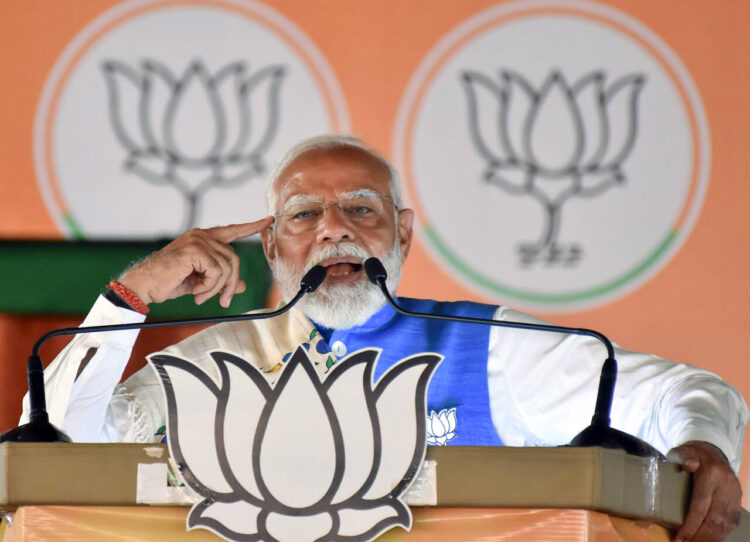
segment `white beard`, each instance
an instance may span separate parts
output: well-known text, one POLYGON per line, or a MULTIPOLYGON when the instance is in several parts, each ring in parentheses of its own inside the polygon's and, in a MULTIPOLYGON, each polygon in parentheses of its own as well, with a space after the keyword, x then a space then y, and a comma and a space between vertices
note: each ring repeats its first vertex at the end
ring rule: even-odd
MULTIPOLYGON (((365 279, 351 285, 339 286, 330 286, 324 282, 315 292, 308 294, 300 301, 299 306, 307 316, 317 323, 332 329, 345 329, 363 324, 384 305, 385 301, 383 294, 377 286, 365 279)), ((335 257, 352 256, 359 258, 363 262, 371 256, 358 245, 350 242, 344 242, 334 245, 327 245, 313 255, 304 270, 297 270, 276 255, 274 267, 274 275, 285 301, 290 301, 298 291, 301 279, 307 271, 324 260, 335 257)), ((392 248, 381 260, 389 276, 386 282, 389 292, 394 292, 400 280, 401 270, 401 254, 397 238, 392 248)))

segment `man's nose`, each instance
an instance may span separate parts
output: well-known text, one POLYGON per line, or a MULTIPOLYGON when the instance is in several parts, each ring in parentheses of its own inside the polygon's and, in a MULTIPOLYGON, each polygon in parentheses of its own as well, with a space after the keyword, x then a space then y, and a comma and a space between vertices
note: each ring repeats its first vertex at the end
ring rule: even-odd
POLYGON ((352 225, 340 207, 336 204, 330 204, 327 208, 318 226, 318 240, 325 242, 339 242, 343 240, 353 241, 356 237, 354 229, 352 225))

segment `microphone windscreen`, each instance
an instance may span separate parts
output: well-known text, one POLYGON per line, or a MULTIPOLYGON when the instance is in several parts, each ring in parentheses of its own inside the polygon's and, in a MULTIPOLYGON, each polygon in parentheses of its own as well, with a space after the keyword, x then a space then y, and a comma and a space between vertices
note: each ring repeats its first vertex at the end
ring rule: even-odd
POLYGON ((370 281, 375 284, 378 285, 381 278, 384 282, 387 278, 387 273, 383 265, 379 259, 374 257, 369 257, 364 263, 364 269, 370 281))
POLYGON ((322 265, 316 265, 309 270, 303 277, 299 286, 307 293, 313 292, 322 284, 326 277, 327 271, 322 265))

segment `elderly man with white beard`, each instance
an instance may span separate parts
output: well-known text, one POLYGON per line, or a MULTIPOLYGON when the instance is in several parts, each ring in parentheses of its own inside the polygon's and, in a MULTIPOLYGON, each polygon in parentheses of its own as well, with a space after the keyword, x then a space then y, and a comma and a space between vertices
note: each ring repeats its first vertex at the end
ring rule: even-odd
MULTIPOLYGON (((388 273, 388 289, 395 292, 411 242, 414 213, 402 205, 397 173, 381 155, 354 137, 322 136, 299 143, 279 162, 268 182, 267 199, 270 216, 252 223, 191 230, 145 260, 128 269, 96 303, 82 325, 110 324, 143 321, 148 305, 191 294, 198 305, 218 294, 223 307, 246 288, 239 276, 239 260, 228 243, 260 233, 267 258, 284 299, 292 299, 305 272, 318 263, 328 269, 324 284, 284 316, 268 320, 225 323, 205 329, 166 351, 194 361, 210 374, 216 371, 207 354, 214 350, 230 351, 257 365, 273 383, 289 354, 303 343, 322 376, 344 356, 364 347, 382 347, 375 378, 400 359, 428 350, 445 356, 428 390, 428 413, 456 409, 455 435, 446 444, 477 445, 552 446, 568 442, 585 424, 584 414, 593 404, 602 357, 600 344, 590 338, 416 319, 398 315, 365 276, 362 262, 371 255, 381 259, 388 273)), ((620 376, 612 413, 613 426, 641 437, 672 457, 695 476, 690 511, 675 540, 721 540, 737 522, 741 491, 737 477, 748 410, 738 392, 710 372, 617 348, 620 376)), ((166 417, 159 381, 149 366, 118 385, 137 332, 78 335, 45 371, 50 417, 76 441, 159 441, 166 417)), ((400 298, 400 303, 412 310, 507 320, 542 322, 508 308, 468 302, 445 302, 400 298)))

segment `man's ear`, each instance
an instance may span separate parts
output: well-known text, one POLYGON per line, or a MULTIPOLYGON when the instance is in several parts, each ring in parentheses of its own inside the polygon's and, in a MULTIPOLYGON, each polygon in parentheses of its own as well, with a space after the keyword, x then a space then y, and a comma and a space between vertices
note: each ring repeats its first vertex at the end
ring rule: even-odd
POLYGON ((274 232, 275 223, 268 228, 264 230, 260 233, 262 241, 263 249, 269 266, 273 269, 276 252, 276 242, 274 232))
POLYGON ((401 250, 402 260, 405 260, 409 252, 413 233, 414 211, 411 209, 403 209, 398 211, 398 224, 397 233, 399 240, 399 245, 401 250))

